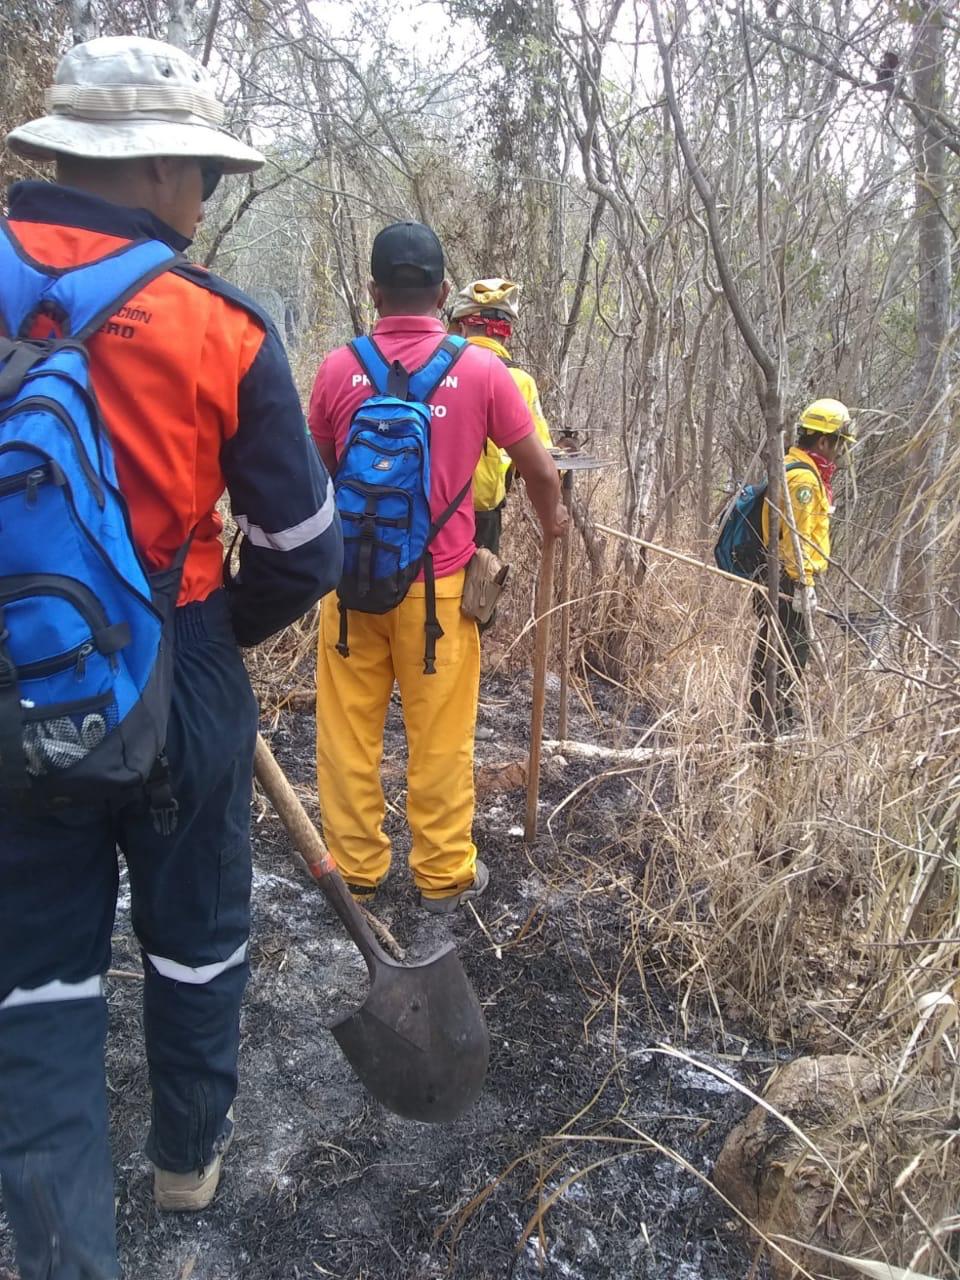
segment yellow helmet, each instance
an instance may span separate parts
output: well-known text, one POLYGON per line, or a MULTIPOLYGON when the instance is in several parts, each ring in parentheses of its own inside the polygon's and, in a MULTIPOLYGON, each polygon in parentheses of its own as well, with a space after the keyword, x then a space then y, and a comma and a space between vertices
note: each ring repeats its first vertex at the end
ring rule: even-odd
POLYGON ((457 293, 450 311, 450 320, 457 320, 465 316, 490 310, 498 312, 506 319, 517 321, 519 313, 518 305, 520 286, 513 282, 500 278, 489 278, 472 281, 457 293))
POLYGON ((842 402, 829 398, 822 398, 811 403, 802 412, 799 419, 799 426, 805 430, 825 435, 839 434, 842 439, 851 441, 855 439, 852 429, 852 420, 849 411, 842 402))

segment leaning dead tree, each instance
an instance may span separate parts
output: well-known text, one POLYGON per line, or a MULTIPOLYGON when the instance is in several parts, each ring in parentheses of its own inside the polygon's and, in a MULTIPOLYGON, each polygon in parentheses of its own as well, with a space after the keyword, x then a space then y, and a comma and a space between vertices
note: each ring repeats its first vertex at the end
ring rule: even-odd
MULTIPOLYGON (((771 636, 776 633, 780 583, 779 536, 784 446, 784 363, 781 351, 776 355, 767 349, 747 311, 742 295, 732 271, 718 215, 718 201, 716 191, 705 173, 691 144, 677 97, 673 74, 672 42, 665 37, 657 0, 650 0, 650 8, 662 69, 665 95, 678 147, 704 209, 710 244, 724 297, 744 341, 762 376, 763 386, 761 400, 765 429, 765 450, 770 508, 770 534, 766 568, 767 608, 771 636)), ((770 737, 776 733, 776 684, 777 662, 774 647, 769 645, 765 668, 764 730, 770 737)), ((767 263, 770 251, 767 240, 762 157, 757 133, 757 222, 762 263, 767 263)))

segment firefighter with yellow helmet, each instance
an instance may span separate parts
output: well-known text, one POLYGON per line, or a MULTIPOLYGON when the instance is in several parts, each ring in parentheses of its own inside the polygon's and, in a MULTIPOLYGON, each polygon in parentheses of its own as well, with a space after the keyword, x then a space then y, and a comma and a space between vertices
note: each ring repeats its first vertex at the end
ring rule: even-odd
MULTIPOLYGON (((786 453, 785 462, 790 519, 781 519, 779 529, 779 554, 782 574, 779 619, 780 642, 773 642, 777 663, 777 704, 775 716, 779 730, 787 729, 798 720, 798 710, 791 696, 808 661, 809 643, 804 617, 805 610, 812 616, 817 604, 815 582, 828 566, 830 554, 830 519, 833 508, 832 480, 846 448, 855 441, 850 413, 842 401, 823 397, 806 406, 797 422, 797 443, 786 453), (799 562, 790 523, 795 527, 800 550, 799 562)), ((752 669, 750 707, 754 720, 762 722, 765 703, 764 668, 770 641, 769 617, 763 609, 752 669)), ((762 525, 764 544, 769 544, 769 504, 763 504, 762 525)), ((755 599, 762 611, 762 598, 755 594, 755 599)))
MULTIPOLYGON (((531 413, 538 437, 547 449, 552 443, 548 426, 542 411, 537 385, 533 377, 513 361, 505 344, 510 338, 519 315, 518 307, 520 286, 506 279, 496 277, 472 281, 458 292, 449 311, 449 331, 467 338, 469 343, 489 349, 506 364, 531 413)), ((506 497, 510 458, 489 439, 474 474, 473 493, 476 524, 475 544, 498 554, 502 527, 502 512, 506 497)))

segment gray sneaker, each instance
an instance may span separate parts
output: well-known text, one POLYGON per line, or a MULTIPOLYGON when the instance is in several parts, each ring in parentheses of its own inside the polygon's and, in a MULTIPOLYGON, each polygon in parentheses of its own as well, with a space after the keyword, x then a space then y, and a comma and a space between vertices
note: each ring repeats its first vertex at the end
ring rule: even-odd
POLYGON ((425 910, 434 914, 451 914, 466 902, 476 898, 483 894, 489 883, 489 871, 485 864, 478 858, 475 867, 475 877, 473 883, 462 891, 440 898, 425 898, 421 891, 418 904, 425 910))

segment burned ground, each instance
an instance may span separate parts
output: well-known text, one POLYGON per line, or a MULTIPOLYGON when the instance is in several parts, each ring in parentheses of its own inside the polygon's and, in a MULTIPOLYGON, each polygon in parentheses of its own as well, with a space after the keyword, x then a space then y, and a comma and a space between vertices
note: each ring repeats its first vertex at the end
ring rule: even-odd
MULTIPOLYGON (((583 791, 528 851, 517 834, 525 804, 522 791, 490 795, 478 807, 476 834, 480 853, 491 868, 491 888, 477 906, 483 928, 469 909, 449 923, 419 911, 405 865, 401 721, 394 705, 388 723, 385 775, 395 853, 394 871, 375 908, 413 958, 423 956, 453 937, 489 1019, 492 1048, 489 1081, 479 1104, 457 1124, 438 1128, 402 1122, 371 1101, 354 1079, 325 1026, 363 997, 364 968, 319 893, 292 859, 286 834, 262 798, 254 801, 255 875, 251 982, 244 1010, 237 1136, 215 1206, 197 1218, 159 1217, 152 1204, 148 1166, 141 1152, 149 1104, 139 1025, 139 984, 134 976, 110 980, 109 1078, 112 1093, 120 1244, 126 1275, 141 1280, 287 1280, 323 1276, 346 1280, 519 1280, 544 1276, 567 1280, 733 1280, 749 1270, 749 1255, 730 1225, 731 1214, 704 1183, 725 1134, 746 1109, 742 1098, 712 1075, 655 1051, 659 1043, 684 1041, 670 997, 641 978, 624 902, 642 866, 621 839, 631 798, 622 778, 583 791)), ((529 691, 503 676, 486 677, 483 688, 478 762, 500 763, 524 754, 529 691)), ((271 735, 273 750, 306 801, 314 788, 312 717, 287 711, 271 735)), ((706 1027, 686 1038, 686 1049, 755 1086, 769 1064, 735 1038, 725 1043, 706 1027)), ((543 819, 596 769, 571 765, 544 775, 543 819)), ((115 968, 135 974, 138 963, 129 930, 128 900, 122 890, 114 960, 115 968)), ((573 708, 573 732, 597 738, 595 723, 573 708)), ((11 1264, 11 1240, 0 1226, 0 1277, 11 1264)), ((636 712, 619 706, 609 723, 637 722, 636 712)))

